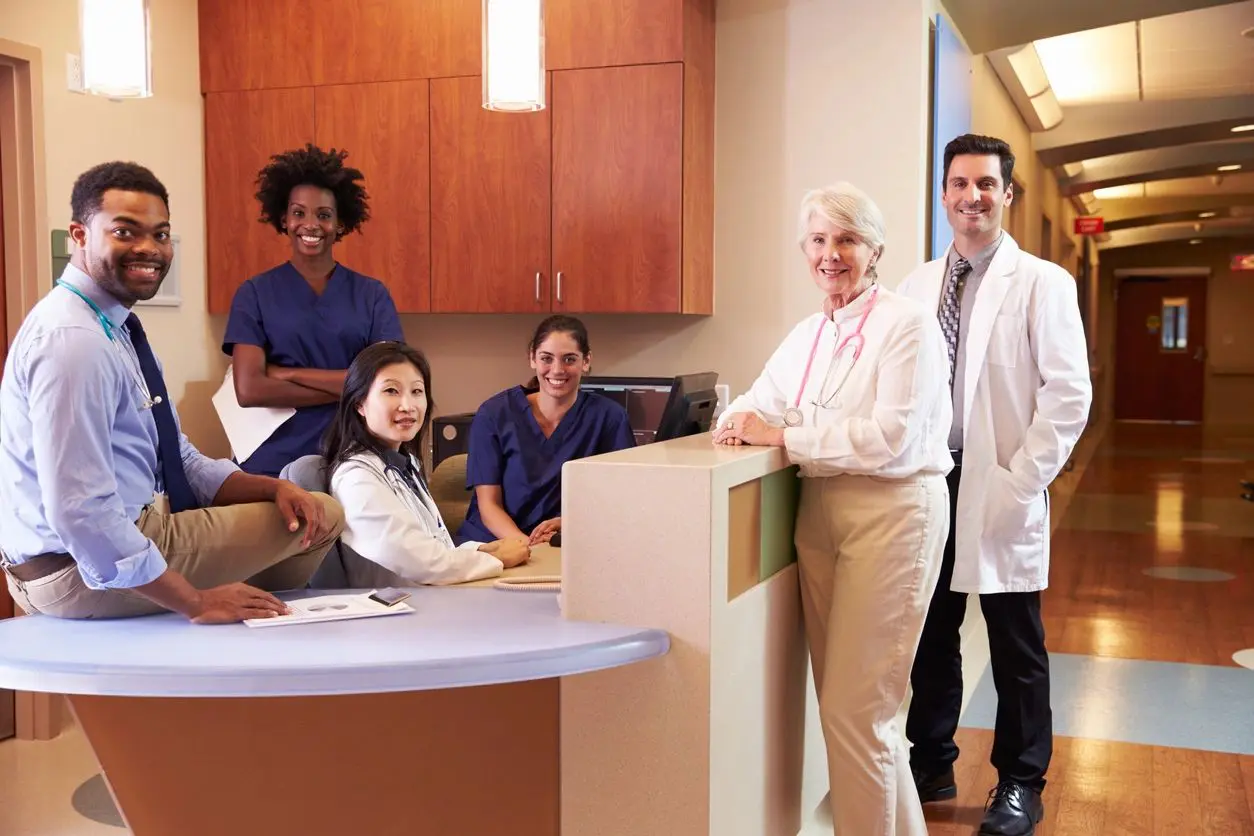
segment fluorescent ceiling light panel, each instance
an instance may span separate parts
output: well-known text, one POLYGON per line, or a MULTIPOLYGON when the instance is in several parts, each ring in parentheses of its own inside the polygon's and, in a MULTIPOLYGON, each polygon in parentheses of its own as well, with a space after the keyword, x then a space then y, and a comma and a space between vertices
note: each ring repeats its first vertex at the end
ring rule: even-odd
POLYGON ((1095 190, 1093 194, 1099 199, 1113 199, 1140 198, 1145 196, 1145 183, 1137 183, 1118 186, 1102 188, 1095 190))
POLYGON ((1140 90, 1137 42, 1135 21, 1036 41, 1035 48, 1051 85, 1061 105, 1101 103, 1139 100, 1140 90))

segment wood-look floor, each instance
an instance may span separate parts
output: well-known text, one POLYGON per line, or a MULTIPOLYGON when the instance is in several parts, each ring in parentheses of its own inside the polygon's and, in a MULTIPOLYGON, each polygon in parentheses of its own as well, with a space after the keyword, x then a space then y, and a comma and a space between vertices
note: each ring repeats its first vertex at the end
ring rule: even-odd
MULTIPOLYGON (((1045 795, 1045 816, 1035 836, 1254 836, 1254 757, 1132 744, 1057 737, 1045 795)), ((956 739, 962 753, 954 770, 960 793, 954 801, 925 805, 930 836, 968 836, 977 832, 989 790, 996 784, 997 774, 988 761, 993 736, 991 731, 961 728, 956 739)))
MULTIPOLYGON (((1050 588, 1042 599, 1048 646, 1052 652, 1147 660, 1233 666, 1232 653, 1254 645, 1254 540, 1214 531, 1178 531, 1167 537, 1145 525, 1145 533, 1069 529, 1065 519, 1054 534, 1050 588), (1198 566, 1234 573, 1236 580, 1217 583, 1170 581, 1145 576, 1142 569, 1158 565, 1198 566)), ((1057 737, 1045 795, 1046 815, 1036 836, 1254 836, 1254 757, 1239 755, 1063 737, 1057 737)), ((1085 494, 1148 496, 1169 492, 1191 501, 1199 498, 1236 499, 1254 461, 1254 430, 1115 424, 1080 479, 1071 508, 1085 501, 1085 494)), ((962 752, 956 767, 958 799, 925 807, 930 836, 966 836, 977 832, 989 791, 998 779, 989 761, 993 732, 963 727, 956 738, 962 752)), ((1122 527, 1134 528, 1148 521, 1135 520, 1122 527)))

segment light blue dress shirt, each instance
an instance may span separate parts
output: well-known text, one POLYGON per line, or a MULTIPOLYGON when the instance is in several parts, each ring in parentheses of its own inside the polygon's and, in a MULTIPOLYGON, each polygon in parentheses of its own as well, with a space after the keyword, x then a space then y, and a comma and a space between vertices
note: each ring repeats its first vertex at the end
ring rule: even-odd
MULTIPOLYGON (((65 552, 73 556, 86 585, 94 589, 129 588, 151 583, 168 567, 156 546, 135 526, 141 511, 160 492, 157 425, 137 382, 137 358, 123 323, 130 311, 73 265, 67 266, 61 278, 95 302, 117 329, 111 342, 97 316, 84 300, 65 288, 55 288, 34 306, 11 345, 0 386, 0 548, 9 561, 19 564, 39 554, 65 552)), ((201 505, 209 506, 224 480, 239 469, 230 461, 209 459, 194 448, 180 430, 181 458, 192 489, 201 505)))

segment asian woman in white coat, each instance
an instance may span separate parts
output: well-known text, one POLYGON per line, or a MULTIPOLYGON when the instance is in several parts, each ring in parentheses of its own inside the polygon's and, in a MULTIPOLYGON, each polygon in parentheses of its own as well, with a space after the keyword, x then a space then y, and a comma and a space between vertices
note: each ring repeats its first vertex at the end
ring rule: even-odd
POLYGON ((802 491, 795 532, 801 581, 803 613, 827 750, 834 831, 841 836, 926 836, 927 831, 896 716, 905 699, 911 666, 938 574, 950 514, 945 476, 952 466, 946 440, 951 420, 944 341, 934 313, 877 283, 876 266, 884 250, 884 223, 878 207, 858 189, 843 183, 807 193, 800 208, 800 243, 815 284, 825 295, 823 310, 802 320, 777 349, 750 390, 730 403, 714 433, 715 443, 780 446, 800 468, 802 491))
POLYGON ((346 522, 341 541, 363 559, 346 565, 350 587, 361 588, 459 583, 498 576, 505 569, 527 561, 530 551, 526 539, 468 542, 455 546, 426 484, 418 455, 431 417, 431 371, 423 354, 402 342, 377 342, 360 352, 347 370, 344 393, 324 447, 331 494, 344 507, 346 522))

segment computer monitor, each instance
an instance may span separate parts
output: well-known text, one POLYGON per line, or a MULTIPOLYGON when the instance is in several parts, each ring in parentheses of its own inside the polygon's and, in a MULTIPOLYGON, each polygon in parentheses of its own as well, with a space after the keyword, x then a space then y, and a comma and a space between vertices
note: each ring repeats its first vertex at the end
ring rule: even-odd
POLYGON ((626 409, 637 444, 644 444, 708 431, 717 402, 716 383, 718 374, 711 372, 673 377, 627 377, 589 376, 582 378, 581 387, 598 393, 615 401, 626 409))
POLYGON ((674 381, 670 396, 658 426, 655 441, 661 441, 709 432, 719 398, 715 387, 719 377, 714 371, 676 376, 674 381))
POLYGON ((674 378, 658 377, 613 377, 587 376, 582 379, 581 388, 593 391, 614 401, 626 409, 637 444, 645 444, 653 442, 674 388, 674 378))

